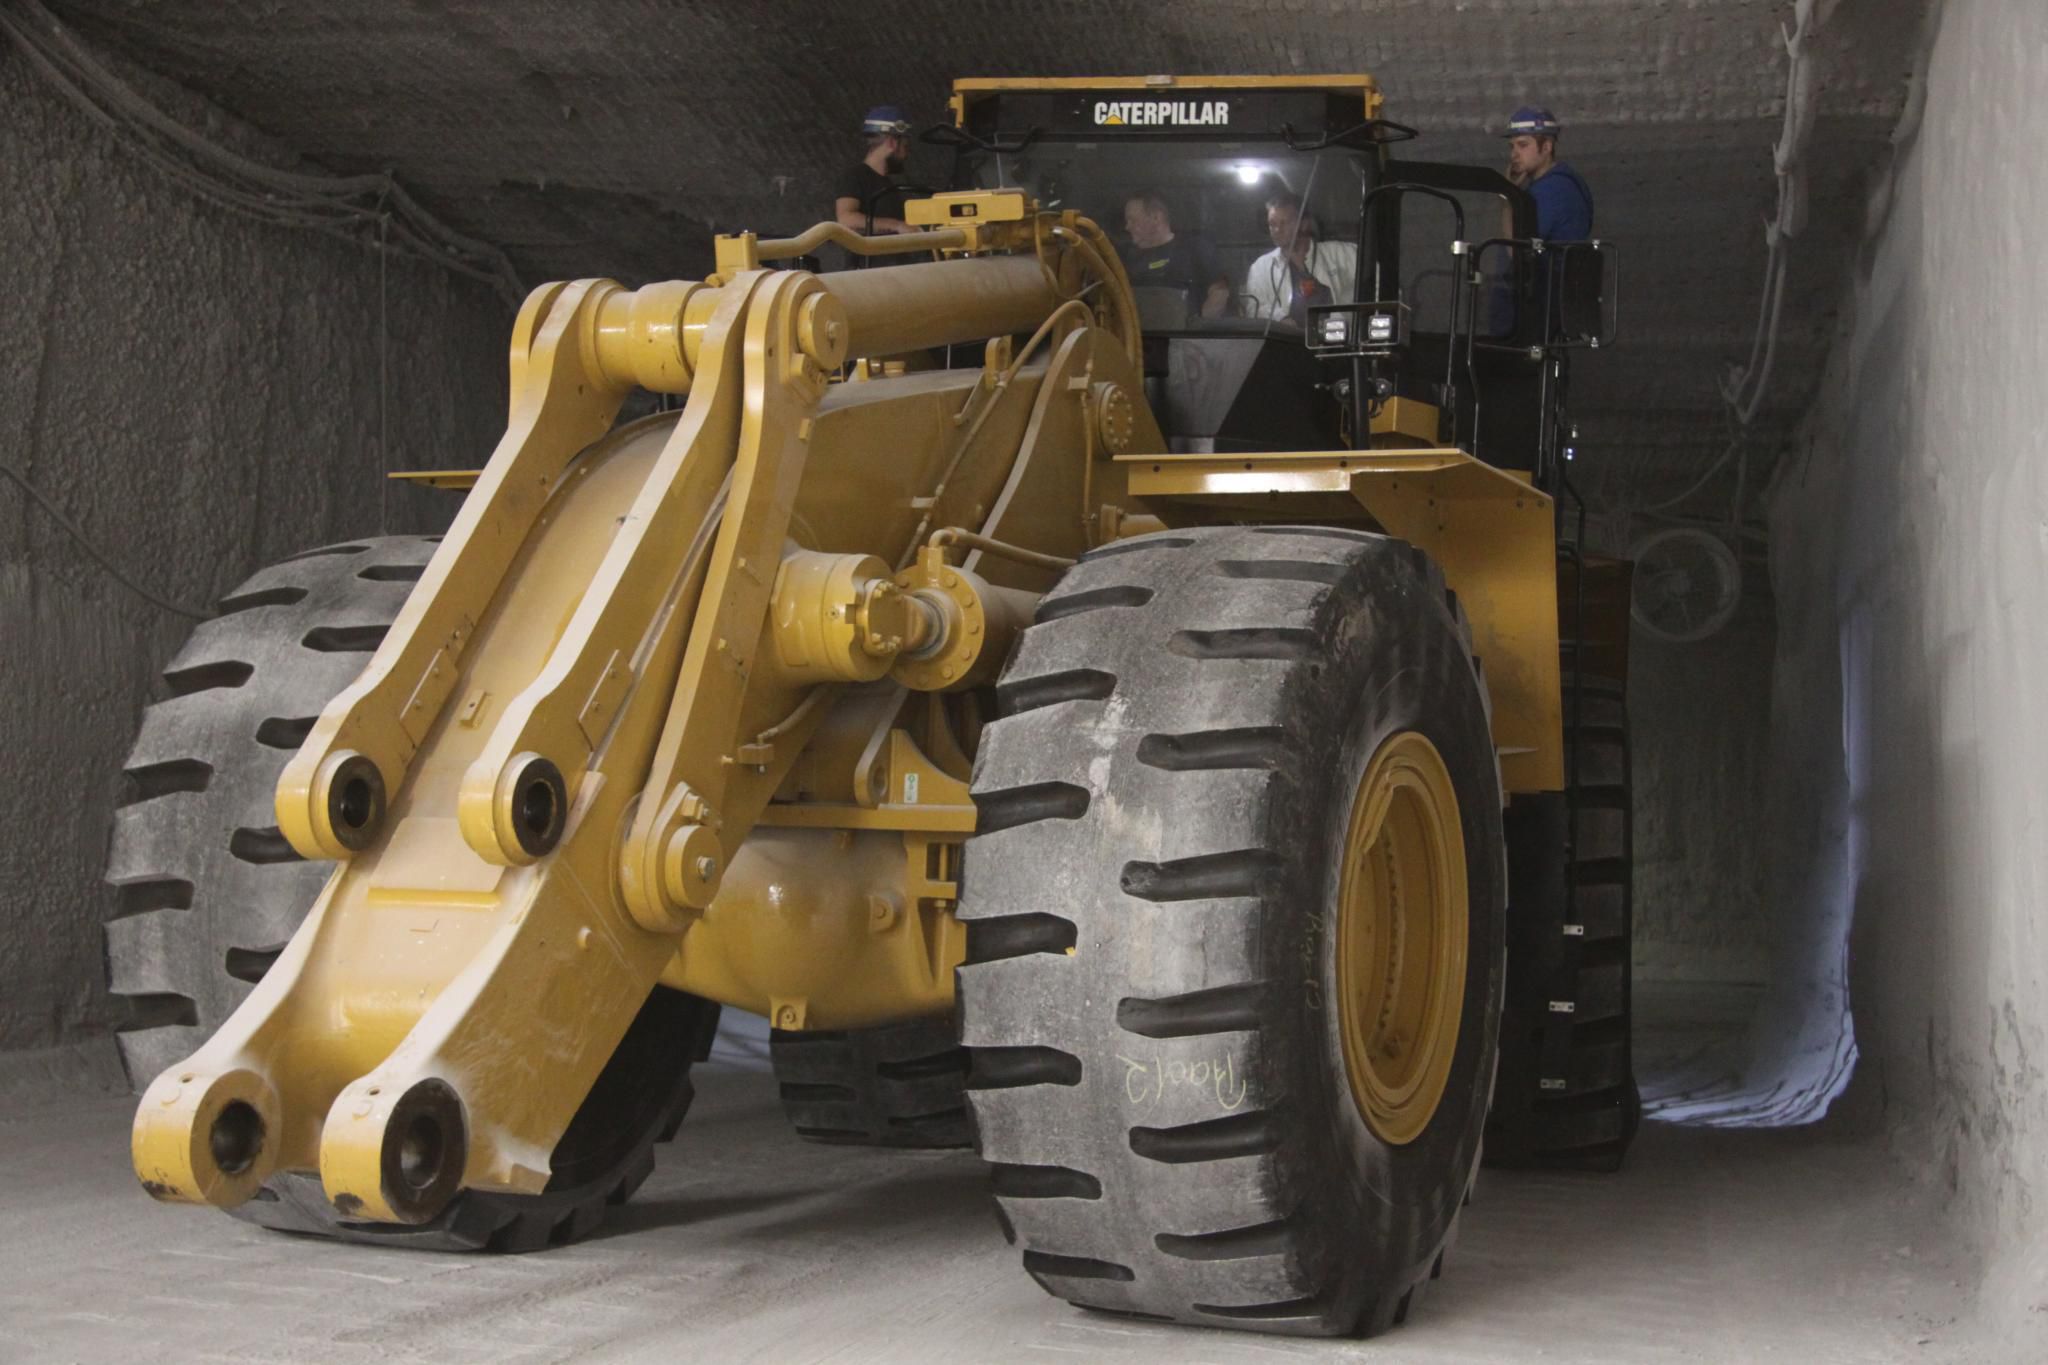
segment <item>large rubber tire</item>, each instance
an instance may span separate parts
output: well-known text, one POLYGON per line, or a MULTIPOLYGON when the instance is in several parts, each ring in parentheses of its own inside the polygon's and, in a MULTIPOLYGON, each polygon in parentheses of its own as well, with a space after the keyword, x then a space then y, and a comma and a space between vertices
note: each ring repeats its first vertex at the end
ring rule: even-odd
POLYGON ((331 864, 303 861, 278 832, 273 808, 276 779, 328 699, 354 680, 404 603, 435 546, 423 537, 391 537, 324 547, 260 571, 220 601, 217 616, 198 625, 162 675, 168 697, 148 707, 124 771, 129 790, 114 817, 107 875, 117 899, 105 928, 110 987, 122 1012, 117 1041, 137 1088, 198 1047, 239 1003, 288 940, 331 872, 331 864))
POLYGON ((434 1219, 416 1226, 346 1221, 326 1198, 319 1177, 298 1172, 273 1177, 254 1200, 230 1210, 236 1217, 274 1229, 358 1243, 441 1251, 530 1252, 580 1241, 600 1225, 608 1207, 626 1202, 654 1169, 654 1145, 672 1139, 694 1099, 690 1065, 708 1056, 720 1009, 715 1003, 658 985, 640 1011, 553 1151, 551 1178, 543 1193, 527 1196, 464 1190, 434 1219))
POLYGON ((774 1031, 771 1035, 771 1057, 784 1109, 798 1136, 821 1143, 927 1149, 971 1147, 973 1139, 964 1093, 968 1056, 958 1042, 956 1023, 950 1016, 844 1031, 774 1031))
MULTIPOLYGON (((273 809, 275 781, 328 700, 358 675, 432 555, 435 538, 387 536, 324 547, 260 571, 221 601, 218 616, 199 625, 162 676, 170 696, 148 708, 125 770, 130 790, 113 823, 107 880, 116 888, 116 906, 105 928, 110 989, 124 1014, 117 1040, 137 1088, 198 1047, 232 1012, 295 931, 333 869, 301 859, 277 831, 273 809)), ((427 1225, 395 1227, 346 1221, 326 1200, 314 1176, 281 1174, 234 1214, 266 1226, 348 1240, 455 1250, 526 1250, 574 1239, 595 1227, 605 1205, 627 1197, 652 1168, 652 1145, 672 1133, 690 1102, 689 1064, 707 1053, 717 1020, 716 1005, 657 987, 557 1146, 549 1189, 532 1197, 465 1192, 427 1225)))
POLYGON ((1489 1166, 1616 1170, 1640 1124, 1640 1102, 1631 1064, 1631 997, 1632 850, 1630 754, 1624 689, 1615 680, 1567 675, 1563 702, 1569 777, 1567 792, 1515 798, 1506 820, 1510 875, 1509 990, 1503 1017, 1500 1076, 1488 1129, 1486 1155, 1489 1166))
POLYGON ((1457 605, 1426 556, 1393 538, 1321 528, 1258 527, 1170 532, 1116 543, 1088 555, 1044 600, 998 686, 1003 715, 984 731, 973 778, 981 826, 965 851, 961 908, 969 954, 958 975, 972 1106, 1003 1223, 1041 1287, 1085 1307, 1242 1329, 1320 1335, 1375 1331, 1400 1320, 1442 1257, 1475 1172, 1494 1067, 1502 985, 1504 884, 1500 789, 1484 691, 1457 605), (1470 897, 1461 1014, 1442 1100, 1416 1138, 1399 1146, 1377 1137, 1352 1094, 1337 1019, 1332 925, 1353 794, 1383 740, 1412 730, 1433 743, 1451 777, 1470 897))

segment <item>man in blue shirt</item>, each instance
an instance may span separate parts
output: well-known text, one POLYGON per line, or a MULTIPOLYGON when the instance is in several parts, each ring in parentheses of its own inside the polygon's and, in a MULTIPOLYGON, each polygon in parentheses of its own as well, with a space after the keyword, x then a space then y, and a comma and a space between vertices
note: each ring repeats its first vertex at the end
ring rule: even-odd
POLYGON ((1562 128, 1549 110, 1526 105, 1515 112, 1508 125, 1509 157, 1506 177, 1529 193, 1535 201, 1537 216, 1536 236, 1548 241, 1581 241, 1593 237, 1593 197, 1583 178, 1567 163, 1556 159, 1556 141, 1562 128))

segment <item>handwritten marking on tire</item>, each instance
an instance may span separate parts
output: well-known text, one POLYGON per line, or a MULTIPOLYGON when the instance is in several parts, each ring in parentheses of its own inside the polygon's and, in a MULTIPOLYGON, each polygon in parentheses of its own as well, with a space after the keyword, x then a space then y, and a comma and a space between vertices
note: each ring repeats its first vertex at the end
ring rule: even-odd
POLYGON ((1245 1102, 1247 1082, 1238 1075, 1235 1055, 1226 1051, 1214 1059, 1190 1062, 1183 1060, 1163 1061, 1156 1056, 1148 1061, 1117 1055, 1127 1068, 1124 1080, 1127 1098, 1133 1105, 1150 1106, 1163 1097, 1170 1088, 1190 1088, 1211 1093, 1224 1111, 1235 1111, 1245 1102))

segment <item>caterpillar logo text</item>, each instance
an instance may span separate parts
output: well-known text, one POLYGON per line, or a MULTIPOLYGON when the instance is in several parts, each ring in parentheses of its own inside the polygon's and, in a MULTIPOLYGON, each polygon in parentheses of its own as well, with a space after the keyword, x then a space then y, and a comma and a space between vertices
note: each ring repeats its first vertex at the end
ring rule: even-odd
POLYGON ((1228 101, 1213 101, 1147 101, 1099 102, 1094 105, 1094 124, 1106 126, 1227 126, 1231 118, 1228 101))

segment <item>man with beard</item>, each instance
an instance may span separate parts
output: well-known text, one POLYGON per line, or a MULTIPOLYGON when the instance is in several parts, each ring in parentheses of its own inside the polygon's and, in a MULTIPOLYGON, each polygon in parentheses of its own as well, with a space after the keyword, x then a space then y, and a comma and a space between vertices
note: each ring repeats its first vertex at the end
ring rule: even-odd
POLYGON ((915 231, 904 219, 906 198, 896 178, 903 170, 909 153, 912 125, 897 106, 885 105, 869 109, 862 123, 866 154, 846 170, 835 183, 835 220, 843 226, 868 236, 915 231))

